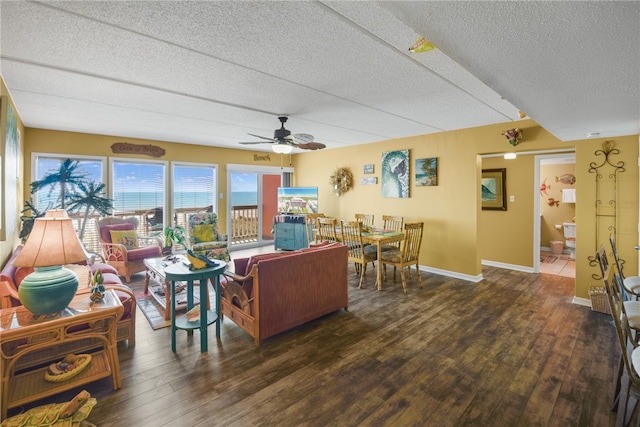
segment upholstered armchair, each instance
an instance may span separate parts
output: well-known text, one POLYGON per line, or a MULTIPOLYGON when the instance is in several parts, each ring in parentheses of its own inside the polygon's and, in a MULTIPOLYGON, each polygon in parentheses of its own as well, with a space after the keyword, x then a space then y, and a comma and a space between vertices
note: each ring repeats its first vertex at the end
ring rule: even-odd
POLYGON ((144 263, 145 258, 157 257, 161 256, 162 242, 160 238, 138 236, 136 231, 138 223, 137 218, 127 218, 107 217, 102 219, 98 220, 97 225, 100 244, 102 251, 102 256, 106 263, 116 268, 118 274, 125 277, 127 283, 130 282, 131 275, 146 270, 144 263))
POLYGON ((190 249, 196 254, 202 254, 209 258, 225 261, 229 261, 230 257, 228 248, 227 235, 220 235, 218 229, 218 219, 217 214, 204 212, 188 215, 187 226, 189 237, 190 249))

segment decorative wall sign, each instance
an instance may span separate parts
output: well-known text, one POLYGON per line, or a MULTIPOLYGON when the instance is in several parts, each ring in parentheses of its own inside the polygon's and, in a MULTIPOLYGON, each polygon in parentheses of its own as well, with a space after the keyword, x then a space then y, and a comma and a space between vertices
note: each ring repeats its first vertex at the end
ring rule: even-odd
POLYGON ((269 154, 259 155, 254 153, 253 158, 255 162, 264 161, 271 161, 270 156, 269 154))
POLYGON ((424 159, 416 159, 415 162, 415 186, 438 186, 437 177, 437 158, 426 158, 424 159))
POLYGON ((360 184, 363 185, 368 185, 377 184, 378 182, 378 178, 376 177, 361 177, 360 180, 360 184))
POLYGON ((409 150, 398 150, 400 151, 382 152, 382 192, 383 197, 398 198, 409 198, 409 150))
POLYGON ((126 143, 122 142, 114 143, 111 147, 113 153, 120 154, 137 154, 146 155, 157 158, 165 155, 165 149, 160 147, 148 144, 148 145, 126 143))
POLYGON ((500 169, 483 169, 482 172, 481 188, 482 210, 500 210, 505 211, 507 210, 506 199, 506 168, 500 169))

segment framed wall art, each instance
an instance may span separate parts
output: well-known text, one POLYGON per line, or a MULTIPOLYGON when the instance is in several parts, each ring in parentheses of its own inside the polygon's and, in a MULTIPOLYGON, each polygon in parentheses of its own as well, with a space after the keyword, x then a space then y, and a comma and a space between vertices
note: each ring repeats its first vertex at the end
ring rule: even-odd
POLYGON ((437 170, 438 162, 436 157, 432 158, 416 159, 415 162, 415 186, 438 186, 437 175, 437 170))
POLYGON ((399 151, 382 152, 382 159, 381 173, 382 193, 383 197, 396 198, 409 198, 409 175, 410 171, 409 158, 409 150, 397 150, 399 151))
POLYGON ((17 118, 8 97, 4 95, 0 101, 0 112, 5 112, 6 122, 5 126, 6 130, 5 136, 4 157, 4 187, 2 193, 2 200, 3 222, 1 226, 0 235, 1 240, 6 240, 14 234, 17 228, 18 219, 15 201, 17 200, 17 187, 19 152, 19 137, 17 123, 17 118))
POLYGON ((376 177, 361 177, 360 180, 360 184, 363 185, 368 185, 377 184, 378 182, 378 178, 376 177))
POLYGON ((366 164, 365 166, 364 164, 363 173, 366 174, 373 174, 374 172, 374 164, 366 164))
POLYGON ((500 210, 505 211, 507 210, 506 199, 506 168, 499 169, 482 169, 481 190, 482 210, 500 210))

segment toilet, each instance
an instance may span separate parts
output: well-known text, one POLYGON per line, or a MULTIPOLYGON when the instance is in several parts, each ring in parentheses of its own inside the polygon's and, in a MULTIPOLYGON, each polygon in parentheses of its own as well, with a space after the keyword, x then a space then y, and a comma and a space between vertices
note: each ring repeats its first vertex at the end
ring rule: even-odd
POLYGON ((576 234, 576 224, 572 222, 573 223, 564 223, 563 225, 565 240, 565 245, 570 251, 570 258, 575 260, 576 234))

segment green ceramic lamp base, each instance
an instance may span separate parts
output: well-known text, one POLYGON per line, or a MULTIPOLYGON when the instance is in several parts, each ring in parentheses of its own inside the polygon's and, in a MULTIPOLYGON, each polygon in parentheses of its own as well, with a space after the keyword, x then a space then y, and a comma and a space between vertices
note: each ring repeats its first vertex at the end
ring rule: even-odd
POLYGON ((73 298, 77 290, 79 281, 76 275, 71 271, 61 266, 52 266, 50 267, 36 267, 34 272, 23 279, 18 289, 20 301, 29 311, 35 315, 46 315, 58 313, 67 307, 73 298))

